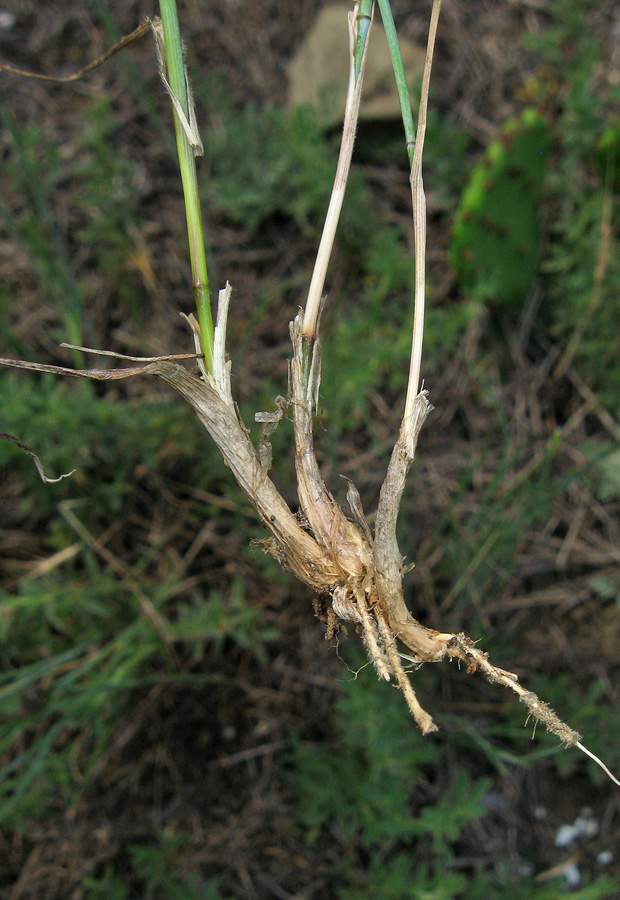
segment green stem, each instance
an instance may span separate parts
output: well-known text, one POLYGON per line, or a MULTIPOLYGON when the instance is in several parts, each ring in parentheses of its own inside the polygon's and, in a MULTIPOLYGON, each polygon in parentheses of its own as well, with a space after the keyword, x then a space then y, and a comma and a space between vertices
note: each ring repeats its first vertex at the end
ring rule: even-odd
POLYGON ((412 166, 415 141, 415 130, 409 92, 405 74, 404 66, 389 0, 378 0, 379 7, 389 48, 397 87, 406 139, 406 143, 410 166, 412 166))
POLYGON ((358 77, 365 46, 372 19, 372 12, 374 0, 360 0, 357 18, 358 25, 357 36, 354 51, 354 57, 355 77, 358 77))
MULTIPOLYGON (((209 285, 194 151, 176 112, 174 111, 175 130, 185 204, 194 294, 200 328, 202 348, 207 371, 212 372, 213 348, 213 325, 211 311, 209 285)), ((176 0, 160 0, 160 9, 165 45, 167 76, 169 85, 189 121, 190 116, 185 67, 176 4, 176 0)))

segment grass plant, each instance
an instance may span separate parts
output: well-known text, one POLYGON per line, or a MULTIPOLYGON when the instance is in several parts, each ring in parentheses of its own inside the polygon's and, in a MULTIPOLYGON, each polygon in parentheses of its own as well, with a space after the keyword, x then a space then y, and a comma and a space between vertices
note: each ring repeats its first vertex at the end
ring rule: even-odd
MULTIPOLYGON (((26 882, 39 857, 48 896, 199 898, 211 900, 311 891, 327 898, 507 898, 613 900, 619 882, 596 862, 599 844, 581 846, 583 883, 572 892, 561 872, 546 883, 533 877, 565 859, 553 845, 555 802, 578 803, 583 785, 604 827, 614 828, 616 812, 599 770, 543 739, 534 745, 515 706, 484 685, 463 684, 463 673, 415 673, 416 690, 437 712, 441 736, 418 739, 401 698, 365 669, 355 679, 291 603, 289 576, 246 544, 265 535, 243 511, 244 499, 185 408, 155 390, 31 380, 2 375, 3 429, 30 441, 54 474, 78 466, 75 478, 43 490, 30 460, 9 445, 2 445, 4 577, 0 602, 0 763, 3 888, 21 877, 22 896, 42 896, 43 882, 26 882), (240 847, 248 872, 235 868, 231 845, 240 847), (533 816, 537 803, 550 811, 546 825, 533 816), (46 851, 56 865, 45 876, 46 851)), ((525 311, 493 314, 440 285, 444 268, 430 261, 430 307, 426 319, 425 372, 441 401, 415 471, 425 488, 405 494, 400 545, 419 548, 405 590, 408 603, 453 629, 474 631, 509 668, 538 669, 530 685, 592 739, 592 749, 617 766, 614 641, 619 590, 610 544, 619 498, 613 412, 617 407, 614 322, 616 188, 589 160, 608 124, 610 97, 599 98, 591 76, 604 53, 583 28, 582 4, 561 0, 534 48, 546 66, 526 88, 525 103, 553 109, 554 157, 545 181, 539 318, 528 332, 525 311), (523 382, 539 405, 538 430, 525 427, 523 382), (557 352, 548 381, 541 380, 550 341, 557 352), (559 648, 558 623, 569 636, 570 652, 559 648), (590 395, 577 406, 578 385, 590 395)), ((349 183, 334 259, 334 311, 325 324, 325 460, 338 473, 358 454, 364 501, 371 509, 393 436, 388 407, 404 398, 411 300, 410 232, 403 216, 379 233, 373 166, 349 183), (347 302, 355 278, 360 286, 358 307, 347 302)), ((99 208, 81 233, 94 246, 84 269, 64 244, 52 210, 67 173, 43 133, 8 117, 6 164, 23 200, 2 204, 9 238, 32 260, 53 332, 79 344, 95 325, 82 307, 93 259, 104 265, 138 338, 149 318, 138 306, 139 284, 127 280, 126 258, 136 228, 144 227, 144 198, 131 190, 130 160, 118 151, 113 110, 97 100, 85 115, 85 135, 76 138, 85 163, 74 175, 85 205, 99 208)), ((202 198, 217 227, 259 255, 260 240, 284 224, 302 248, 316 238, 335 160, 333 137, 321 135, 306 110, 290 116, 260 103, 242 110, 197 81, 197 100, 209 98, 225 129, 208 140, 202 198)), ((474 168, 476 140, 433 112, 428 134, 431 224, 445 235, 467 172, 474 168)), ((3 291, 2 343, 24 356, 41 350, 18 314, 22 274, 3 291)), ((286 269, 291 289, 266 282, 272 308, 299 303, 300 257, 286 269)), ((363 661, 340 638, 336 648, 355 672, 363 661)), ((232 347, 242 391, 245 354, 232 347)), ((258 357, 275 358, 270 331, 258 357)), ((292 478, 275 453, 276 479, 292 478)), ((108 332, 122 335, 111 316, 108 332)))

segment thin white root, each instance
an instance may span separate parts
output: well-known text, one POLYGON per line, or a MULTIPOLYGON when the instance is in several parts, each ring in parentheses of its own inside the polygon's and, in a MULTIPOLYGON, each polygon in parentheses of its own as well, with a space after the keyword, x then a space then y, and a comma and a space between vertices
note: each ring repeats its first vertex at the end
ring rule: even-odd
POLYGON ((576 742, 575 746, 594 761, 605 773, 612 781, 615 784, 620 787, 620 781, 614 776, 606 765, 594 754, 579 742, 576 742))

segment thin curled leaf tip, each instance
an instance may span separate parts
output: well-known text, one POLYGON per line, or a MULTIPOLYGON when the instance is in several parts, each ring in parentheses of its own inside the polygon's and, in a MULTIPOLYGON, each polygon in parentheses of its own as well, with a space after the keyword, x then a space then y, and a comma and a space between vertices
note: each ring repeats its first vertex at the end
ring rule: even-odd
POLYGON ((32 458, 41 479, 44 483, 57 483, 66 478, 71 476, 76 470, 72 470, 68 473, 65 473, 55 478, 48 477, 45 473, 43 466, 39 458, 29 446, 13 436, 6 433, 0 433, 0 440, 12 443, 32 458))

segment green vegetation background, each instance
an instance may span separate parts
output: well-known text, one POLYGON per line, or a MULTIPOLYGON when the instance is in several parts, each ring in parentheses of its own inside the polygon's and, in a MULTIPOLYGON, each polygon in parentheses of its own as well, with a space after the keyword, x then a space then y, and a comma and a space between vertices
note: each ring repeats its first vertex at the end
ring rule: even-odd
MULTIPOLYGON (((605 869, 597 855, 618 837, 619 808, 597 770, 527 727, 515 702, 461 673, 428 668, 411 676, 442 728, 438 738, 420 739, 399 696, 364 667, 354 634, 325 645, 307 594, 250 544, 262 534, 210 443, 179 400, 151 384, 133 383, 116 389, 2 371, 0 428, 33 446, 52 476, 76 468, 73 478, 43 487, 29 459, 8 444, 0 446, 2 484, 0 630, 0 892, 7 897, 203 898, 311 896, 348 900, 555 899, 570 893, 562 868, 542 882, 533 877, 570 857, 553 846, 556 829, 588 803, 600 823, 600 839, 579 849, 582 882, 569 896, 585 900, 618 896, 618 861, 605 869)), ((620 499, 620 271, 617 217, 620 163, 619 83, 600 84, 607 50, 582 18, 600 4, 555 0, 534 30, 522 29, 519 52, 536 63, 515 89, 510 114, 495 122, 496 141, 485 140, 444 102, 434 106, 429 125, 426 180, 431 218, 429 309, 424 372, 438 411, 429 423, 403 516, 401 546, 417 563, 409 586, 411 606, 424 622, 479 638, 497 662, 520 673, 616 772, 620 767, 617 646, 620 580, 613 550, 620 499), (518 407, 534 396, 539 422, 518 407)), ((94 88, 18 88, 17 98, 2 86, 5 267, 0 288, 2 354, 67 364, 60 340, 144 354, 190 349, 177 312, 191 308, 182 216, 166 103, 154 92, 147 47, 118 59, 112 85, 98 72, 94 88), (28 114, 46 95, 58 130, 28 114), (18 104, 29 89, 36 101, 18 104)), ((193 66, 206 152, 201 172, 214 285, 229 277, 235 288, 230 345, 242 413, 247 423, 286 389, 286 323, 302 300, 334 170, 338 135, 321 133, 308 109, 287 113, 257 93, 245 101, 230 67, 214 73, 202 60, 193 66)), ((335 491, 340 471, 355 479, 370 512, 376 499, 406 384, 412 275, 403 143, 390 128, 362 128, 340 231, 325 329, 321 461, 335 491)), ((290 428, 275 434, 276 477, 293 502, 290 428)), ((114 38, 114 17, 93 1, 89 7, 105 45, 114 38)), ((58 33, 69 40, 77 24, 69 19, 58 33)))

